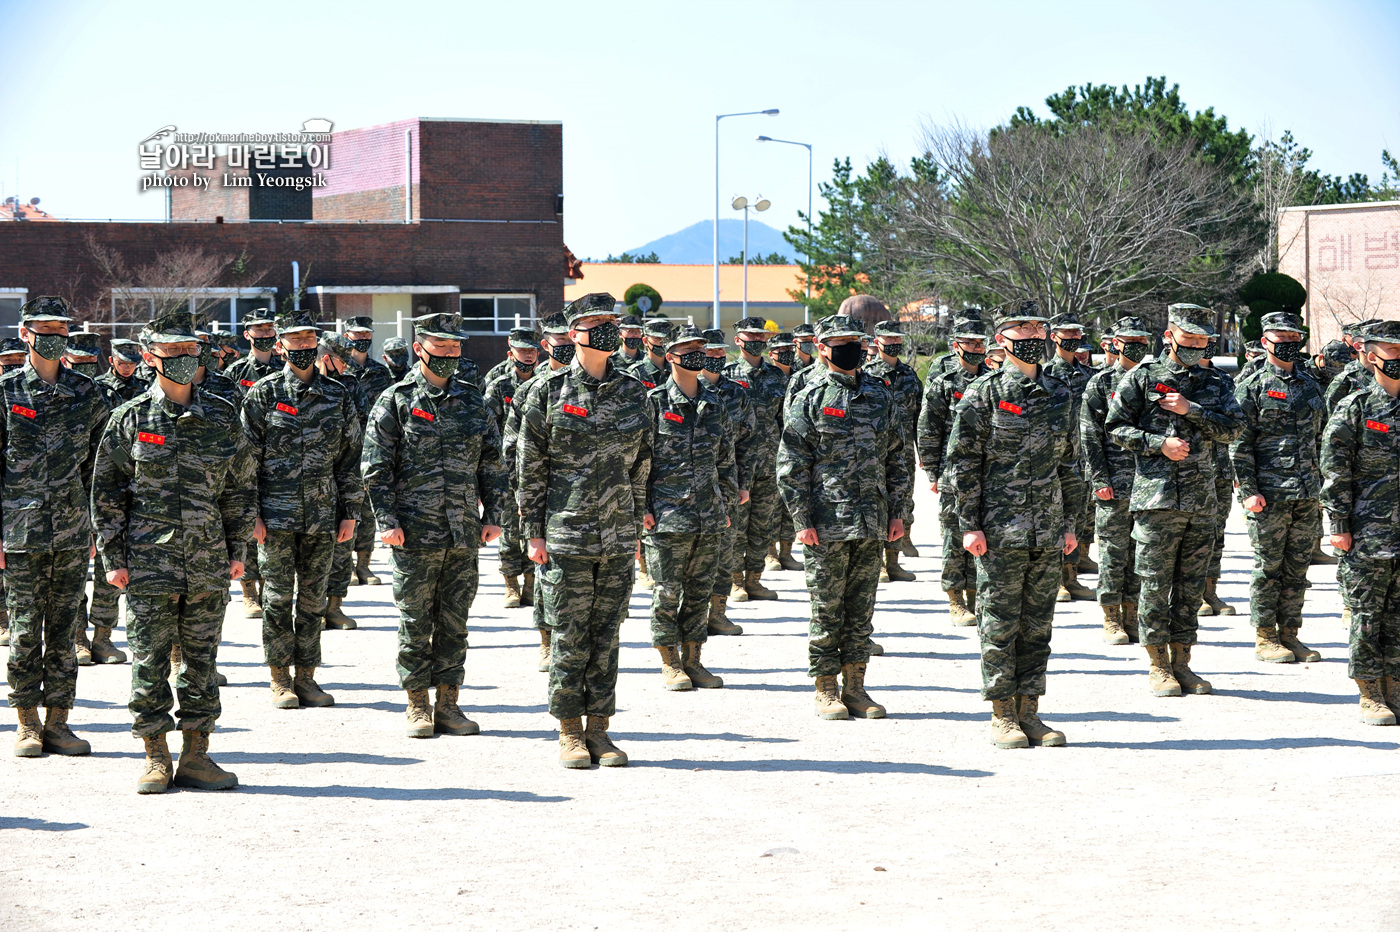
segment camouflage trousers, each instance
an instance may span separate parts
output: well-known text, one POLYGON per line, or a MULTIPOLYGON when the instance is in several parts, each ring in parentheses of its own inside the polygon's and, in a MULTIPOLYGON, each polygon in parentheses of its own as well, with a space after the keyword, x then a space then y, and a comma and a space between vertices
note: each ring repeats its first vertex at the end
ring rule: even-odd
POLYGON ((367 496, 362 502, 361 512, 357 520, 354 537, 350 541, 336 544, 327 586, 327 595, 345 598, 348 594, 349 587, 354 579, 354 569, 357 552, 363 550, 373 550, 375 519, 367 496))
POLYGON ((76 690, 77 667, 74 643, 76 607, 84 597, 89 552, 85 549, 6 553, 6 605, 9 613, 10 639, 8 664, 9 704, 12 708, 46 707, 72 709, 76 690))
POLYGON ((1139 629, 1143 646, 1157 646, 1175 643, 1193 645, 1197 642, 1198 612, 1204 594, 1208 568, 1219 527, 1219 520, 1216 514, 1199 514, 1167 509, 1135 512, 1132 537, 1136 544, 1135 567, 1140 580, 1139 629))
POLYGON ((1085 483, 1086 496, 1085 509, 1081 521, 1077 522, 1077 528, 1083 528, 1083 534, 1081 538, 1077 532, 1078 547, 1077 554, 1088 554, 1088 549, 1095 541, 1097 537, 1096 520, 1097 509, 1095 504, 1098 500, 1085 483))
POLYGON ((1352 612, 1348 646, 1349 650, 1348 676, 1354 679, 1373 680, 1383 677, 1400 678, 1400 559, 1364 559, 1345 552, 1339 561, 1338 576, 1345 602, 1352 612))
POLYGON ((885 542, 877 539, 859 539, 804 545, 805 577, 811 600, 808 653, 810 677, 838 675, 845 664, 868 662, 870 655, 869 639, 873 630, 873 615, 885 542))
POLYGON ((550 554, 548 562, 536 569, 545 620, 552 632, 548 693, 549 713, 560 720, 589 716, 609 717, 615 714, 620 625, 626 614, 633 585, 634 554, 594 558, 550 554))
POLYGON ((75 631, 86 631, 89 621, 93 627, 114 628, 118 627, 120 590, 106 581, 106 568, 99 553, 93 560, 93 588, 90 608, 87 597, 79 600, 75 631))
POLYGON ((240 582, 257 582, 262 580, 260 569, 259 546, 255 541, 249 540, 246 547, 245 572, 240 582))
POLYGON ((1233 506, 1234 495, 1233 478, 1228 481, 1218 484, 1216 488, 1217 500, 1220 504, 1216 516, 1218 524, 1207 570, 1207 578, 1216 579, 1220 578, 1225 538, 1225 528, 1233 506))
POLYGON ((951 491, 940 493, 940 525, 942 533, 942 560, 941 583, 943 591, 975 589, 977 576, 974 558, 962 545, 962 536, 957 519, 955 498, 951 491))
POLYGON ((738 511, 736 507, 730 526, 719 531, 719 538, 715 577, 710 595, 726 596, 730 593, 732 572, 742 571, 735 558, 735 542, 738 530, 735 526, 739 520, 738 511))
POLYGON ((998 548, 975 558, 977 575, 977 624, 981 651, 982 699, 991 700, 1044 695, 1056 596, 1058 591, 1063 555, 1061 547, 1036 549, 998 548))
POLYGON ((1096 498, 1094 525, 1097 531, 1099 560, 1099 571, 1097 579, 1097 592, 1099 605, 1117 605, 1138 600, 1140 584, 1135 567, 1136 544, 1132 537, 1133 519, 1127 498, 1116 498, 1106 501, 1096 498))
POLYGON ((644 550, 648 572, 655 582, 651 607, 651 638, 653 646, 676 646, 686 642, 705 642, 707 638, 707 622, 710 597, 720 550, 720 533, 662 533, 647 535, 644 550))
POLYGON ((266 664, 270 666, 318 667, 321 663, 321 634, 327 599, 327 581, 336 544, 333 533, 309 534, 268 529, 264 543, 258 547, 263 573, 263 616, 262 633, 266 664))
MULTIPOLYGON (((498 541, 498 557, 500 574, 508 576, 519 576, 526 572, 531 566, 526 550, 527 541, 522 538, 520 518, 512 505, 502 520, 502 533, 498 541)), ((515 483, 513 481, 506 501, 512 503, 516 501, 515 483)))
POLYGON ((776 539, 778 502, 779 498, 775 472, 763 476, 755 475, 750 483, 750 498, 747 503, 737 506, 733 520, 735 529, 734 542, 734 561, 731 572, 762 572, 768 547, 776 539))
POLYGON ((169 732, 176 727, 171 714, 175 699, 169 683, 171 647, 179 644, 184 662, 177 679, 179 729, 186 731, 212 732, 221 713, 220 693, 214 673, 225 612, 224 591, 196 595, 144 594, 128 593, 129 619, 126 638, 132 653, 132 684, 129 707, 134 719, 132 733, 140 739, 169 732))
POLYGON ((1255 627, 1302 627, 1305 593, 1310 585, 1306 576, 1311 558, 1322 531, 1321 510, 1317 499, 1268 503, 1261 513, 1245 512, 1245 519, 1254 553, 1254 566, 1250 588, 1251 613, 1255 627))
MULTIPOLYGON (((1085 499, 1088 494, 1087 484, 1078 474, 1078 466, 1070 482, 1065 483, 1062 490, 1063 500, 1066 509, 1077 516, 1082 509, 1085 499)), ((1076 533, 1077 543, 1076 548, 1071 553, 1062 555, 1062 564, 1077 564, 1081 554, 1087 552, 1088 542, 1083 540, 1079 540, 1076 533)), ((1076 521, 1076 531, 1080 525, 1076 521)))
POLYGON ((795 534, 795 526, 785 502, 779 493, 775 508, 775 529, 774 540, 781 542, 793 541, 795 534))
POLYGON ((400 613, 396 667, 400 684, 404 690, 421 690, 442 685, 461 686, 464 680, 464 666, 468 643, 468 617, 478 586, 478 552, 477 548, 413 549, 393 547, 390 555, 395 603, 400 613))

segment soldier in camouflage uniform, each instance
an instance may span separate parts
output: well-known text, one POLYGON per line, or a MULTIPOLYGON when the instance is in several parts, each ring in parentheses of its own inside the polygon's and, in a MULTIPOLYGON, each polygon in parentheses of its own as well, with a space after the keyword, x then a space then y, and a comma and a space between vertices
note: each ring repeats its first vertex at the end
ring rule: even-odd
POLYGON ((27 359, 28 351, 27 344, 17 336, 0 340, 0 374, 9 370, 22 367, 27 359))
POLYGON ((1355 357, 1352 348, 1341 340, 1328 341, 1320 352, 1298 363, 1305 373, 1314 379, 1325 394, 1331 383, 1355 357))
MULTIPOLYGON (((1216 511, 1217 530, 1209 561, 1203 600, 1197 612, 1198 616, 1230 616, 1236 614, 1235 607, 1219 598, 1217 590, 1222 564, 1226 527, 1234 502, 1234 472, 1230 457, 1229 444, 1211 442, 1211 450, 1215 463, 1216 511)), ((1199 367, 1216 371, 1230 394, 1235 395, 1236 381, 1229 373, 1214 369, 1213 358, 1219 342, 1213 336, 1201 360, 1197 363, 1199 367)), ((1249 377, 1257 375, 1260 370, 1256 367, 1249 377)))
POLYGON ((677 328, 666 346, 666 360, 670 366, 671 378, 648 393, 648 415, 654 437, 644 517, 646 556, 652 578, 651 639, 661 656, 664 688, 675 691, 723 687, 723 680, 705 669, 701 657, 707 633, 710 594, 716 574, 723 532, 739 496, 733 434, 724 402, 712 384, 698 375, 704 368, 706 338, 698 328, 688 325, 677 328))
MULTIPOLYGON (((755 420, 746 390, 724 374, 727 342, 723 329, 708 329, 702 332, 705 339, 703 379, 715 389, 724 405, 730 431, 735 447, 735 480, 739 487, 738 504, 746 503, 749 496, 748 487, 752 473, 751 452, 755 420)), ((710 595, 707 634, 714 636, 742 636, 743 628, 728 618, 726 604, 731 587, 732 567, 735 563, 736 508, 731 510, 729 523, 721 530, 715 577, 710 595)))
POLYGON ((1114 339, 1115 335, 1114 327, 1110 327, 1105 329, 1100 341, 1100 349, 1105 358, 1103 370, 1111 369, 1118 361, 1117 346, 1114 339))
POLYGON ((1339 570, 1342 595, 1351 610, 1348 675, 1359 685, 1361 721, 1370 725, 1395 725, 1400 711, 1400 320, 1372 324, 1364 334, 1362 357, 1372 374, 1370 385, 1343 398, 1326 424, 1322 450, 1322 504, 1327 513, 1332 547, 1344 553, 1339 570))
POLYGON ((1312 662, 1321 658, 1298 640, 1311 555, 1321 534, 1319 441, 1325 422, 1325 403, 1318 384, 1302 371, 1300 363, 1305 357, 1301 317, 1286 311, 1265 314, 1261 323, 1268 361, 1252 378, 1237 384, 1236 397, 1244 414, 1244 427, 1229 450, 1254 554, 1254 568, 1250 590, 1251 612, 1256 630, 1256 658, 1268 662, 1312 662))
POLYGON ((794 373, 799 372, 813 365, 816 360, 817 352, 815 341, 815 330, 812 324, 804 323, 794 327, 791 331, 795 344, 796 357, 794 365, 794 373))
MULTIPOLYGON (((355 630, 358 626, 358 622, 344 611, 343 604, 355 575, 355 548, 361 537, 361 525, 372 518, 372 513, 366 514, 367 501, 363 497, 356 518, 356 531, 354 539, 336 542, 327 584, 327 602, 323 622, 325 630, 355 630)), ((349 374, 351 351, 349 344, 341 337, 322 333, 317 350, 316 368, 321 377, 338 383, 351 395, 358 415, 362 435, 369 414, 370 404, 363 384, 349 374)))
POLYGON ((957 501, 948 469, 951 465, 948 449, 955 409, 971 382, 990 371, 985 367, 986 336, 983 323, 979 319, 961 318, 955 322, 949 337, 956 365, 931 372, 925 386, 917 429, 918 454, 933 492, 939 496, 942 551, 941 585, 949 600, 950 621, 956 626, 975 625, 976 572, 973 556, 964 549, 957 519, 957 501))
POLYGON ((1064 745, 1066 737, 1038 719, 1038 700, 1045 692, 1056 590, 1064 555, 1074 550, 1076 513, 1065 506, 1064 487, 1073 481, 1078 456, 1072 390, 1042 367, 1047 322, 1037 302, 1026 300, 997 312, 994 339, 1009 352, 1005 366, 970 383, 955 409, 945 471, 953 486, 963 547, 976 558, 983 698, 992 701, 991 740, 999 748, 1064 745))
POLYGON ((518 500, 530 559, 536 563, 546 621, 553 629, 549 691, 549 712, 560 721, 560 762, 567 768, 587 768, 593 760, 604 766, 624 766, 628 760, 607 735, 608 721, 615 711, 619 629, 632 587, 632 564, 643 526, 652 442, 644 385, 615 367, 611 355, 620 343, 613 298, 606 294, 589 294, 572 303, 569 313, 570 337, 578 348, 574 363, 531 385, 522 408, 518 450, 518 500), (588 717, 586 734, 581 720, 588 717))
POLYGON ((834 315, 818 323, 818 351, 829 367, 814 377, 789 406, 777 457, 779 486, 797 528, 797 538, 804 546, 804 563, 811 602, 807 674, 815 679, 815 711, 822 719, 883 718, 887 710, 871 698, 864 685, 880 567, 886 543, 900 538, 912 484, 911 462, 904 449, 903 408, 882 380, 862 371, 861 326, 852 316, 834 315), (838 692, 837 673, 843 678, 838 692))
MULTIPOLYGON (((914 476, 917 465, 917 445, 915 441, 924 387, 913 368, 901 359, 904 343, 904 337, 899 321, 877 322, 875 330, 876 357, 863 368, 867 373, 882 380, 895 396, 903 413, 902 427, 906 442, 904 448, 910 476, 914 476)), ((899 565, 899 555, 918 558, 918 552, 911 540, 914 502, 911 494, 906 503, 906 513, 902 514, 904 533, 898 540, 886 547, 881 581, 914 581, 915 575, 899 565)))
MULTIPOLYGON (((369 355, 373 340, 373 318, 368 316, 354 316, 346 320, 342 334, 343 343, 349 350, 347 374, 358 386, 368 409, 372 407, 382 393, 397 381, 386 366, 369 355)), ((353 545, 355 560, 353 571, 354 583, 358 585, 380 585, 382 581, 370 568, 375 536, 375 525, 371 503, 367 495, 363 502, 353 545)))
POLYGON ((737 323, 734 341, 741 349, 740 358, 725 366, 724 375, 746 390, 755 421, 754 431, 751 435, 749 500, 738 508, 733 520, 735 528, 731 588, 728 598, 738 602, 778 599, 778 594, 761 583, 768 546, 776 538, 777 520, 776 450, 781 434, 787 377, 765 359, 768 342, 773 336, 762 317, 747 317, 737 323))
POLYGON ((479 367, 475 361, 464 353, 459 359, 458 371, 455 376, 458 380, 469 384, 481 391, 484 385, 479 367))
POLYGON ((407 373, 408 361, 408 347, 406 341, 399 337, 391 337, 384 341, 381 357, 391 376, 391 383, 395 383, 403 379, 407 373))
POLYGON ((458 314, 432 314, 414 318, 418 367, 379 398, 368 420, 361 465, 381 540, 391 547, 395 603, 400 612, 397 665, 400 686, 407 692, 407 735, 426 739, 437 733, 472 736, 480 728, 461 712, 458 701, 468 643, 468 613, 478 587, 478 547, 499 537, 506 498, 506 477, 500 459, 500 435, 479 390, 453 377, 462 343, 468 338, 458 314), (429 688, 436 688, 436 703, 429 708, 429 688))
POLYGON ((245 396, 241 418, 257 464, 258 516, 255 529, 266 588, 263 610, 263 645, 270 672, 274 705, 278 708, 333 705, 334 699, 317 685, 313 675, 321 662, 321 635, 328 579, 336 543, 352 540, 363 493, 359 471, 361 432, 355 399, 346 388, 316 371, 319 329, 313 314, 297 310, 277 316, 277 338, 288 365, 282 373, 261 379, 245 396), (289 674, 296 667, 294 683, 289 674))
POLYGON ((1124 316, 1113 324, 1113 366, 1093 376, 1085 388, 1080 410, 1080 446, 1089 489, 1094 503, 1099 555, 1097 597, 1104 616, 1103 639, 1112 646, 1138 642, 1138 603, 1140 584, 1135 567, 1135 545, 1132 535, 1133 520, 1130 507, 1136 464, 1135 454, 1115 443, 1106 430, 1107 413, 1123 378, 1140 364, 1149 352, 1150 331, 1141 316, 1124 316))
POLYGON ((664 383, 669 377, 669 368, 665 361, 665 347, 675 327, 668 319, 653 319, 645 322, 643 329, 643 337, 646 354, 640 354, 638 359, 627 368, 628 372, 640 380, 648 390, 664 383))
POLYGON ((1267 359, 1261 344, 1258 340, 1252 340, 1245 343, 1244 348, 1245 361, 1239 368, 1235 377, 1237 381, 1242 381, 1252 376, 1267 359))
MULTIPOLYGON (((775 506, 775 540, 771 542, 765 557, 765 570, 770 572, 789 571, 799 571, 804 568, 793 556, 793 538, 795 531, 791 518, 780 495, 775 506)), ((781 331, 774 334, 768 345, 768 361, 781 372, 790 387, 793 375, 797 372, 796 361, 795 338, 790 332, 781 331)))
MULTIPOLYGON (((1095 372, 1079 362, 1077 357, 1083 338, 1083 327, 1077 316, 1070 311, 1053 317, 1050 322, 1052 355, 1044 367, 1050 375, 1069 386, 1073 397, 1072 404, 1076 436, 1078 431, 1078 414, 1085 387, 1095 372)), ((1077 600, 1089 601, 1095 599, 1095 592, 1078 582, 1078 565, 1087 548, 1087 541, 1081 541, 1074 552, 1065 556, 1061 572, 1061 579, 1057 597, 1058 602, 1077 600)), ((1064 505, 1074 517, 1075 526, 1078 530, 1086 513, 1087 489, 1081 476, 1082 464, 1077 464, 1074 477, 1064 490, 1065 498, 1064 505)))
POLYGON ((1329 413, 1335 411, 1341 401, 1354 392, 1369 387, 1373 382, 1373 366, 1368 355, 1364 350, 1365 336, 1373 325, 1382 322, 1378 319, 1368 319, 1344 327, 1343 334, 1351 343, 1357 354, 1332 381, 1324 395, 1329 413))
POLYGON ((109 410, 100 388, 92 380, 63 367, 59 361, 68 342, 69 305, 62 297, 40 296, 22 305, 19 336, 30 348, 26 366, 0 376, 4 408, 0 415, 0 569, 5 570, 10 630, 8 668, 9 706, 17 711, 16 757, 38 757, 45 751, 67 755, 89 755, 90 743, 77 738, 66 723, 75 698, 77 673, 74 618, 83 597, 92 542, 88 498, 93 460, 109 410), (47 708, 45 723, 40 724, 38 706, 47 708))
POLYGON ((627 369, 641 362, 644 357, 643 350, 644 337, 643 322, 634 315, 626 315, 620 321, 621 344, 616 353, 615 365, 623 369, 627 369))
MULTIPOLYGON (((540 351, 540 339, 533 329, 515 328, 509 332, 506 368, 496 379, 489 382, 485 394, 485 403, 499 434, 504 438, 507 420, 514 415, 514 401, 518 396, 522 401, 528 382, 535 373, 540 351)), ((498 548, 499 567, 505 583, 504 608, 512 608, 533 605, 533 566, 526 557, 521 537, 517 510, 511 505, 501 519, 503 531, 498 548), (523 589, 520 578, 524 574, 523 589)), ((502 456, 507 471, 508 501, 514 503, 515 483, 509 469, 514 465, 514 450, 502 446, 502 456)), ((517 435, 518 426, 511 431, 512 439, 517 435)))
POLYGON ((1197 618, 1217 531, 1216 459, 1211 443, 1231 443, 1243 427, 1243 413, 1219 372, 1197 366, 1214 334, 1214 313, 1189 303, 1169 307, 1166 354, 1149 364, 1139 366, 1120 381, 1105 424, 1108 436, 1137 456, 1130 509, 1134 517, 1133 538, 1137 545, 1135 564, 1141 583, 1139 606, 1140 639, 1150 657, 1150 689, 1155 696, 1180 696, 1184 690, 1197 694, 1209 694, 1211 685, 1189 669, 1190 652, 1197 639, 1197 618))
POLYGON ((97 453, 92 490, 92 513, 108 582, 126 591, 130 613, 128 640, 134 654, 130 707, 134 735, 145 742, 146 761, 136 789, 141 794, 162 793, 171 784, 208 790, 236 787, 238 779, 208 758, 208 742, 222 711, 215 664, 225 610, 225 590, 242 573, 244 552, 254 526, 253 460, 233 403, 193 383, 203 354, 189 313, 176 313, 155 320, 143 333, 147 362, 158 375, 150 390, 114 411, 97 453), (178 767, 174 772, 165 734, 174 729, 170 658, 177 644, 184 664, 178 672, 179 726, 184 740, 178 767))

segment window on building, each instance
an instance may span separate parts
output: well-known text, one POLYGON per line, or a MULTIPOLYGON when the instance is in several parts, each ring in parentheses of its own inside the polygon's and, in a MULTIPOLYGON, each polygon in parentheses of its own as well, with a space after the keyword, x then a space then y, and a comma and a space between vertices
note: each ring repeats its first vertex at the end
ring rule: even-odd
POLYGON ((466 331, 481 333, 506 333, 519 322, 524 326, 534 326, 535 299, 533 295, 462 295, 461 300, 461 312, 466 331))
POLYGON ((27 292, 20 290, 12 290, 0 289, 0 339, 12 337, 17 335, 21 308, 27 297, 27 292))

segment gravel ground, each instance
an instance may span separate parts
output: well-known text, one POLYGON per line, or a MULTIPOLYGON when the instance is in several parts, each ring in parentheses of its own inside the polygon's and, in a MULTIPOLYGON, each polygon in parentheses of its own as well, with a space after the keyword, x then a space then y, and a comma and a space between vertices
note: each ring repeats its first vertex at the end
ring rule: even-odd
MULTIPOLYGON (((1400 733, 1359 723, 1332 567, 1314 566, 1303 638, 1325 658, 1308 666, 1258 663, 1245 615, 1204 619, 1194 667, 1215 685, 1213 697, 1151 698, 1142 649, 1104 645, 1095 604, 1060 605, 1044 717, 1069 738, 1065 749, 998 750, 989 745, 974 629, 950 627, 937 581, 936 504, 921 491, 914 582, 883 586, 874 626, 888 653, 872 661, 867 684, 891 714, 882 721, 823 722, 814 716, 805 660, 806 594, 799 573, 768 574, 782 601, 732 606, 744 637, 712 639, 706 658, 725 690, 665 693, 646 621, 649 594, 637 592, 625 628, 614 737, 633 760, 627 769, 562 770, 527 609, 504 611, 493 552, 484 553, 462 706, 483 728, 480 737, 404 738, 404 700, 394 674, 396 617, 389 586, 354 588, 347 606, 360 630, 325 632, 321 682, 338 700, 334 709, 272 710, 257 625, 232 604, 220 664, 230 681, 211 755, 240 778, 237 791, 135 795, 142 746, 129 733, 129 665, 82 668, 74 730, 94 744, 92 758, 0 759, 0 929, 75 928, 385 929, 449 922, 471 928, 976 928, 1121 929, 1155 922, 1207 928, 1392 929, 1400 926, 1392 843, 1400 810, 1400 733)), ((1228 539, 1222 596, 1245 612, 1250 560, 1238 509, 1228 539)), ((13 716, 7 712, 0 742, 12 742, 13 716)))

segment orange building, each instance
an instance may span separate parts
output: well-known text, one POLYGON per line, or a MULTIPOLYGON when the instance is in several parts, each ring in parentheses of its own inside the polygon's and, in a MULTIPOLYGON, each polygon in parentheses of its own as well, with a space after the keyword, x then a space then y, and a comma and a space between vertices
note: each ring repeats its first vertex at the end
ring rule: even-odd
MULTIPOLYGON (((581 267, 582 278, 573 280, 565 285, 565 301, 571 301, 587 293, 606 292, 621 301, 627 289, 638 282, 648 285, 662 296, 661 314, 667 317, 689 321, 702 328, 711 326, 714 278, 712 265, 633 264, 619 263, 583 263, 581 267)), ((805 306, 788 294, 789 290, 801 292, 806 288, 799 267, 794 265, 773 266, 751 265, 748 269, 748 308, 750 316, 763 316, 787 330, 805 321, 805 306)), ((744 289, 742 265, 720 265, 721 325, 729 332, 742 316, 744 289)))

